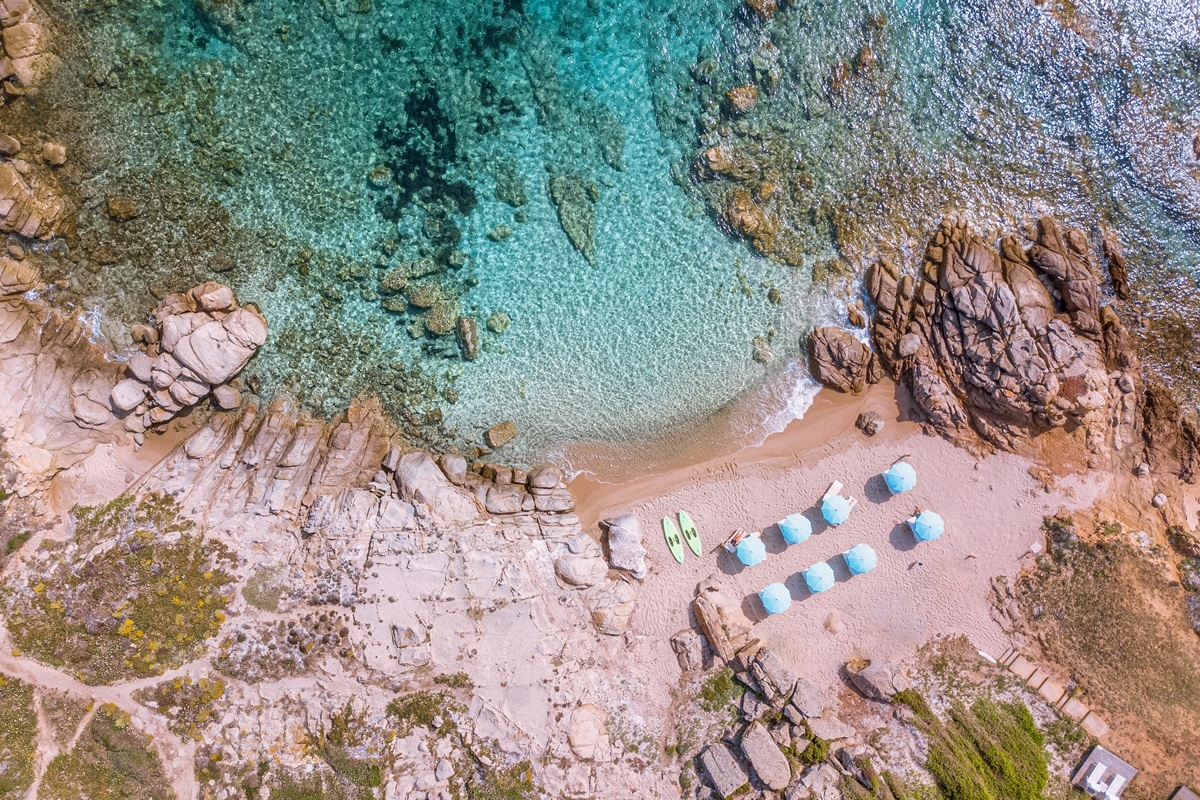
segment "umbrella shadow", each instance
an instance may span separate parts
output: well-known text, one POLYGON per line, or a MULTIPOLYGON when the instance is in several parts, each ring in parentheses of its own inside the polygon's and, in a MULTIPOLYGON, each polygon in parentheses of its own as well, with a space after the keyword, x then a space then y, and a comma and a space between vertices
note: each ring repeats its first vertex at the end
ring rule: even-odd
POLYGON ((779 554, 785 552, 789 545, 784 537, 779 523, 775 523, 760 529, 760 536, 764 544, 768 554, 779 554))
POLYGON ((783 582, 785 586, 789 591, 792 597, 794 602, 801 602, 814 595, 808 588, 805 582, 803 572, 797 572, 787 577, 783 582))
POLYGON ((882 474, 877 474, 868 479, 864 488, 864 495, 867 500, 875 504, 882 504, 887 502, 892 499, 893 495, 888 487, 885 479, 882 474))
POLYGON ((830 566, 834 573, 835 579, 835 583, 843 583, 848 582, 856 575, 850 570, 843 554, 839 554, 825 562, 830 566))
POLYGON ((917 544, 916 537, 906 523, 901 522, 894 526, 889 535, 889 541, 893 548, 899 551, 906 552, 911 551, 916 548, 917 544))
POLYGON ((763 621, 771 615, 766 610, 757 592, 753 592, 746 595, 743 599, 741 605, 741 609, 745 617, 753 624, 763 621))
POLYGON ((748 568, 740 561, 735 553, 728 550, 722 545, 717 550, 717 562, 718 568, 723 574, 733 576, 741 573, 748 568))
POLYGON ((818 535, 827 531, 836 526, 831 526, 825 519, 820 509, 819 504, 801 512, 809 520, 812 525, 812 535, 818 535))

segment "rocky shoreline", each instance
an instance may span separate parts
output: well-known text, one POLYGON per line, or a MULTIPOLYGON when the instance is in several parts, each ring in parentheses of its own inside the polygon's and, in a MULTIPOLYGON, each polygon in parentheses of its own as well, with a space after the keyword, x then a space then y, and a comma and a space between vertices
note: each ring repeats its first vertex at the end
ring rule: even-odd
MULTIPOLYGON (((664 797, 840 798, 900 796, 873 771, 887 749, 869 734, 880 726, 911 755, 927 745, 913 664, 890 658, 844 660, 838 675, 802 676, 784 653, 817 643, 767 642, 755 634, 752 597, 735 595, 736 571, 722 568, 679 599, 663 589, 665 555, 647 550, 638 514, 624 512, 584 527, 561 469, 550 464, 508 464, 492 455, 517 433, 511 422, 494 426, 471 453, 433 452, 412 433, 439 425, 398 422, 377 396, 361 396, 327 419, 285 395, 265 403, 242 373, 266 341, 270 320, 227 285, 207 280, 161 297, 151 320, 130 331, 133 355, 108 350, 94 322, 60 299, 70 287, 42 281, 54 256, 46 244, 71 228, 71 209, 56 176, 69 154, 51 139, 31 158, 14 137, 0 135, 0 227, 12 236, 0 266, 0 569, 6 613, 0 636, 0 690, 28 730, 0 727, 0 770, 32 797, 89 795, 88 769, 136 753, 140 771, 125 774, 129 796, 222 799, 298 794, 402 800, 505 797, 589 798, 664 797), (646 605, 688 604, 687 627, 652 628, 646 605)), ((854 330, 821 326, 807 340, 813 374, 833 389, 854 395, 892 379, 906 402, 894 422, 910 418, 969 452, 1019 451, 1042 456, 1028 471, 1048 496, 1067 471, 1106 480, 1120 515, 1148 520, 1146 532, 1200 633, 1194 482, 1200 462, 1200 427, 1164 387, 1147 378, 1121 315, 1129 294, 1128 269, 1118 240, 1063 229, 1050 216, 995 243, 972 233, 964 216, 952 215, 930 236, 919 266, 880 259, 865 274, 866 304, 849 304, 854 330), (1107 264, 1114 303, 1095 279, 1100 264, 1107 264)), ((439 274, 464 266, 449 210, 426 219, 439 250, 374 273, 350 270, 344 281, 392 313, 411 313, 409 332, 468 362, 479 356, 487 340, 439 274)), ((731 230, 785 261, 803 263, 801 244, 772 209, 811 200, 801 173, 785 185, 718 139, 760 102, 755 84, 726 90, 707 138, 700 169, 715 184, 732 185, 720 208, 731 230)), ((5 98, 35 92, 51 66, 42 13, 26 0, 0 1, 5 98)), ((582 259, 594 263, 598 188, 578 174, 551 171, 547 186, 561 225, 582 259)), ((1015 649, 1043 646, 1008 585, 989 575, 993 618, 1015 649)), ((593 108, 598 154, 620 170, 619 123, 593 108)), ((872 77, 869 47, 829 93, 841 96, 872 77)), ((400 169, 371 173, 382 203, 406 188, 400 169)), ((138 218, 137 204, 112 195, 104 211, 117 224, 138 218)), ((201 8, 224 36, 237 19, 218 2, 201 8)), ((776 72, 769 48, 760 48, 752 69, 765 86, 776 72)), ((858 427, 873 436, 893 422, 870 411, 858 427)), ((1019 694, 1050 725, 1062 709, 1019 694)), ((523 184, 497 189, 514 208, 525 205, 523 184)), ((771 19, 778 7, 755 0, 751 25, 771 19)), ((894 756, 908 777, 924 775, 924 761, 894 756)), ((738 468, 726 465, 686 479, 697 485, 738 468)), ((397 165, 407 158, 398 132, 387 144, 397 165)), ((821 625, 834 638, 846 625, 832 613, 821 625)), ((486 327, 499 336, 509 321, 496 313, 486 327)), ((438 185, 446 200, 464 196, 460 187, 438 185)))

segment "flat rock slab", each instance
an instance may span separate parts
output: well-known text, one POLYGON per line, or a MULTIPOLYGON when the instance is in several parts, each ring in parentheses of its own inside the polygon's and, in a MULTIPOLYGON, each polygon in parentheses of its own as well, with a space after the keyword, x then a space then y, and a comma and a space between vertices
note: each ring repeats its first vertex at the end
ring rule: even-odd
POLYGON ((832 715, 814 717, 807 720, 808 726, 814 737, 828 741, 851 738, 855 735, 855 729, 832 715))
POLYGON ((1103 739, 1110 731, 1109 725, 1101 718, 1093 713, 1089 713, 1081 723, 1081 727, 1089 734, 1098 739, 1103 739))
POLYGON ((1011 671, 1023 680, 1028 680, 1036 670, 1036 666, 1023 656, 1018 656, 1009 667, 1011 671))
POLYGON ((743 753, 762 782, 772 790, 781 790, 786 788, 791 779, 791 769, 788 761, 767 729, 759 723, 754 722, 742 733, 741 746, 743 753))
POLYGON ((749 777, 727 746, 722 743, 718 743, 709 746, 701 753, 700 760, 718 795, 722 798, 728 797, 748 783, 749 777))
POLYGON ((1052 704, 1058 703, 1065 693, 1065 688, 1057 681, 1053 679, 1047 679, 1038 690, 1040 695, 1052 704))
POLYGON ((826 709, 834 707, 836 702, 826 691, 805 679, 802 678, 796 681, 791 700, 792 704, 799 710, 804 717, 820 717, 826 709))
POLYGON ((1064 705, 1062 709, 1063 714, 1079 723, 1089 712, 1089 708, 1076 698, 1070 698, 1064 705))

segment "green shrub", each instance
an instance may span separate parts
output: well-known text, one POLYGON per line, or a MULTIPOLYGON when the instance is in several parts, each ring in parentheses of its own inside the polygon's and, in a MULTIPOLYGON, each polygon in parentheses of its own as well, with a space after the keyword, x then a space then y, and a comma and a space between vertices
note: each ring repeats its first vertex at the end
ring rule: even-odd
POLYGON ((803 763, 809 765, 817 764, 822 762, 827 758, 830 748, 830 742, 826 740, 813 737, 810 741, 807 747, 800 754, 800 758, 803 763))
POLYGON ((948 720, 944 722, 936 717, 920 695, 911 690, 898 695, 899 701, 913 709, 916 724, 929 738, 929 752, 925 766, 933 776, 946 800, 1040 800, 1049 778, 1047 755, 1044 740, 1027 707, 1019 702, 997 702, 984 698, 977 699, 969 709, 958 703, 950 708, 948 720))
POLYGON ((716 712, 726 709, 740 698, 744 692, 744 688, 734 680, 734 671, 730 667, 725 668, 706 679, 701 687, 698 701, 702 708, 709 712, 716 712))
POLYGON ((443 726, 448 721, 444 714, 449 697, 443 692, 422 691, 391 700, 387 707, 387 714, 397 720, 397 735, 402 738, 410 735, 416 727, 434 728, 434 718, 443 715, 443 726))
POLYGON ((31 534, 27 532, 23 532, 14 535, 9 538, 5 544, 5 554, 10 555, 14 553, 18 550, 31 538, 31 534))
POLYGON ((510 767, 504 768, 489 769, 468 780, 466 788, 468 800, 526 800, 533 797, 536 789, 533 779, 532 765, 526 760, 510 767))

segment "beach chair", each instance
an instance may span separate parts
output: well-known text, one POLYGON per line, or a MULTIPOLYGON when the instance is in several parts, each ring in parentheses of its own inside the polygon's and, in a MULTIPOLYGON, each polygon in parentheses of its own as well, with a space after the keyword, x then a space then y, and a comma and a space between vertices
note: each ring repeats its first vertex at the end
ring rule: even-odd
POLYGON ((1120 792, 1126 780, 1122 774, 1116 774, 1110 783, 1105 793, 1106 800, 1118 800, 1120 792))
POLYGON ((821 498, 821 502, 832 496, 839 494, 843 488, 843 484, 841 482, 834 480, 821 498))
MULTIPOLYGON (((744 529, 739 528, 734 531, 724 543, 724 548, 731 553, 735 552, 739 543, 753 533, 744 529)), ((752 534, 757 535, 757 531, 752 534)))

